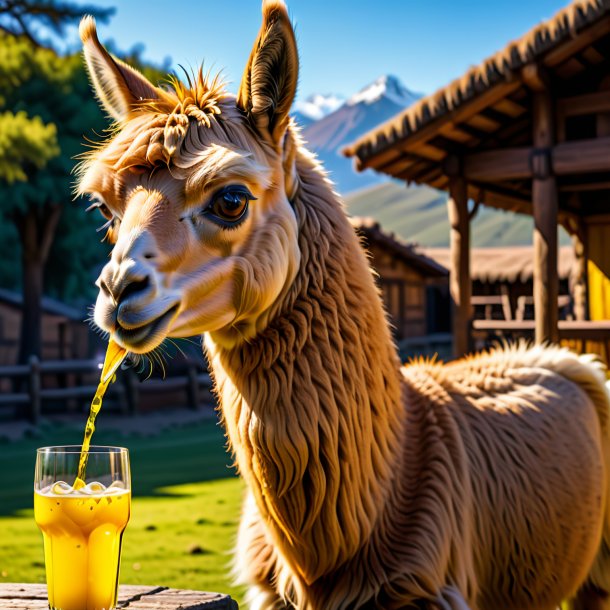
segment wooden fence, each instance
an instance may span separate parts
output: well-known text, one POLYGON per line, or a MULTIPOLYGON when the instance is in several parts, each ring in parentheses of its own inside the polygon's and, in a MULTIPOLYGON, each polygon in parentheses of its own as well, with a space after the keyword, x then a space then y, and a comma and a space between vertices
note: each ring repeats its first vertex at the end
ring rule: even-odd
MULTIPOLYGON (((34 355, 27 365, 20 365, 0 367, 0 391, 0 414, 9 418, 12 410, 14 416, 27 418, 35 424, 51 402, 82 400, 88 402, 93 398, 97 386, 90 383, 82 383, 83 378, 93 379, 96 385, 100 372, 99 363, 93 360, 74 360, 40 361, 34 355), (44 377, 51 377, 54 383, 52 388, 42 382, 44 377), (76 383, 69 383, 65 381, 69 376, 76 377, 76 383)), ((166 392, 182 393, 186 404, 193 409, 199 409, 206 400, 212 385, 209 374, 201 371, 194 362, 186 362, 183 374, 173 375, 163 379, 151 379, 141 382, 132 369, 120 370, 117 375, 117 381, 108 387, 105 397, 113 403, 118 405, 120 411, 126 414, 133 414, 139 411, 143 394, 166 392)))

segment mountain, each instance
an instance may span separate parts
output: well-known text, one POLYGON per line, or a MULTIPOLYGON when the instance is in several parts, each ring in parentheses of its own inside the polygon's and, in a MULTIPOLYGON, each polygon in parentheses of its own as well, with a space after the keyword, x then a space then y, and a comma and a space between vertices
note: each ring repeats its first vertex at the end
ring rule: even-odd
MULTIPOLYGON (((344 199, 350 215, 374 218, 384 230, 392 232, 405 241, 417 243, 423 247, 449 247, 449 225, 447 215, 447 193, 424 186, 407 186, 384 175, 376 174, 370 170, 359 174, 353 169, 352 160, 342 156, 340 151, 345 146, 392 117, 419 99, 420 95, 410 91, 395 76, 383 76, 343 102, 338 96, 312 96, 302 104, 295 105, 295 117, 302 127, 302 133, 310 150, 316 152, 344 199)), ((495 247, 532 244, 533 219, 529 216, 516 214, 481 206, 471 225, 471 242, 473 247, 495 247)), ((561 245, 569 245, 570 237, 560 228, 559 241, 561 245)))
POLYGON ((293 115, 301 126, 305 127, 323 118, 336 110, 345 102, 345 98, 332 94, 313 94, 304 101, 296 102, 294 106, 293 115))
POLYGON ((324 114, 324 108, 329 109, 328 100, 338 101, 337 96, 311 96, 311 105, 304 108, 308 114, 303 114, 304 106, 295 106, 297 122, 303 127, 302 133, 309 149, 316 152, 340 193, 344 194, 388 179, 371 172, 357 173, 353 168, 353 161, 344 157, 341 153, 341 149, 375 127, 389 119, 420 98, 420 94, 411 92, 394 76, 382 76, 344 102, 331 112, 324 114), (321 118, 313 120, 312 108, 321 118))
MULTIPOLYGON (((396 181, 381 183, 347 195, 344 199, 349 214, 353 216, 373 217, 384 230, 393 232, 400 238, 410 243, 416 243, 424 247, 449 247, 449 224, 447 214, 447 193, 424 186, 414 186, 406 187, 404 183, 396 181)), ((522 245, 532 245, 533 220, 531 216, 506 212, 481 205, 471 225, 471 247, 498 247, 522 245)), ((560 245, 568 245, 572 242, 564 229, 560 227, 559 238, 560 245)))

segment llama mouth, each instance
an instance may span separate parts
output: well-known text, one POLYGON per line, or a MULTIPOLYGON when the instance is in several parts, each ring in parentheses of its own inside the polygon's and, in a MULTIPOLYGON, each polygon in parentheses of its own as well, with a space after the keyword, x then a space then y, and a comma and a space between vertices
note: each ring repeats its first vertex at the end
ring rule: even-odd
POLYGON ((127 329, 117 324, 113 334, 113 339, 120 345, 133 352, 142 354, 150 351, 159 345, 167 335, 168 328, 179 310, 179 304, 176 304, 156 318, 138 327, 127 329))

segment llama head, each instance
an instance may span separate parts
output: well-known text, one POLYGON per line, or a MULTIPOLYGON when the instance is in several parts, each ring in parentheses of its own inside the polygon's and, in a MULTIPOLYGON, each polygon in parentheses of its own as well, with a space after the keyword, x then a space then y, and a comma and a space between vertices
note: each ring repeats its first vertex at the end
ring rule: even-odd
POLYGON ((216 342, 229 347, 256 334, 265 324, 296 276, 300 261, 297 220, 290 201, 296 189, 295 146, 288 114, 297 88, 298 60, 294 35, 283 0, 263 0, 263 23, 245 70, 237 97, 227 94, 218 79, 203 75, 201 70, 184 84, 172 77, 169 87, 156 87, 134 69, 110 55, 99 42, 92 17, 83 18, 80 29, 86 63, 95 90, 103 108, 115 119, 116 127, 110 139, 86 155, 79 172, 78 193, 89 196, 107 222, 104 226, 114 249, 98 280, 99 291, 94 314, 95 323, 131 352, 146 353, 167 338, 212 332, 216 342))

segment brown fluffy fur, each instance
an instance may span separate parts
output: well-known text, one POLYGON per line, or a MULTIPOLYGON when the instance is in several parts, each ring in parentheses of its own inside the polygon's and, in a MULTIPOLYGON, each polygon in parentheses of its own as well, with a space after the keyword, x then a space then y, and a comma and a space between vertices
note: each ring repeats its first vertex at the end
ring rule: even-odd
POLYGON ((339 200, 316 161, 306 152, 287 114, 296 88, 297 60, 293 34, 283 2, 271 0, 264 3, 264 20, 236 101, 200 75, 190 87, 174 82, 173 90, 159 90, 110 57, 99 44, 92 21, 85 21, 82 30, 86 58, 101 103, 118 122, 116 135, 89 155, 81 169, 79 192, 101 196, 117 220, 110 236, 116 246, 100 278, 101 290, 95 313, 97 323, 132 351, 147 352, 167 337, 203 332, 230 443, 248 490, 237 543, 236 573, 249 590, 251 608, 317 610, 436 608, 457 610, 550 609, 585 585, 579 602, 592 610, 610 587, 607 503, 609 402, 602 364, 555 347, 508 346, 447 365, 422 361, 401 368, 369 264, 339 200), (228 231, 209 221, 200 208, 222 184, 246 183, 255 195, 246 220, 228 231), (136 281, 139 286, 123 299, 123 289, 136 281))

